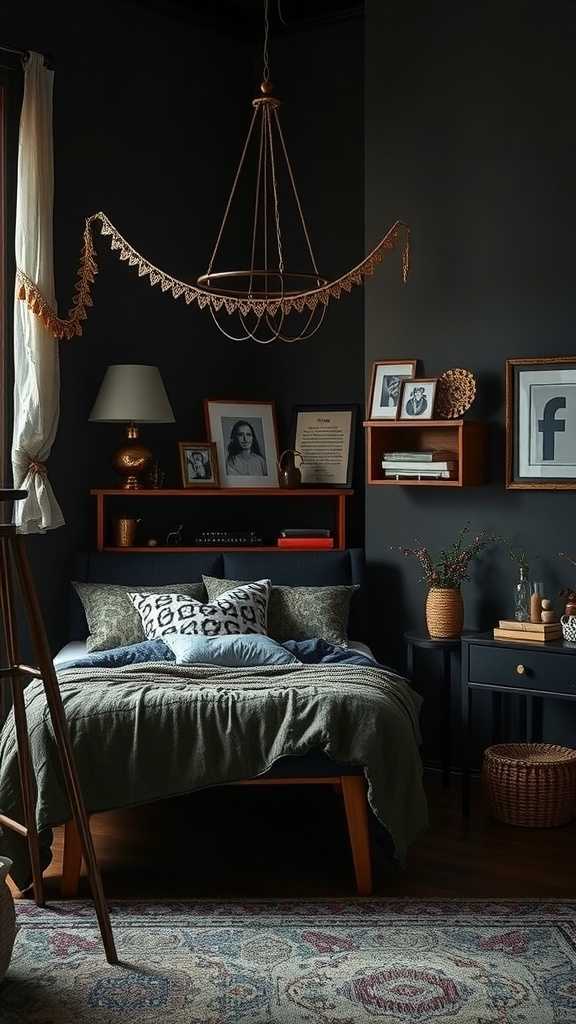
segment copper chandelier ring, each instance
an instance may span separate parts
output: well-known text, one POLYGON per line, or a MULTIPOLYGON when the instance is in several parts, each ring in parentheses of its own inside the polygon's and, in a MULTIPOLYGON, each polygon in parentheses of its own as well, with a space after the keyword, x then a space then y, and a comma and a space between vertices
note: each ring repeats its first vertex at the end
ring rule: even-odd
POLYGON ((321 288, 328 284, 328 279, 312 273, 255 269, 233 270, 206 273, 197 278, 197 285, 207 291, 217 291, 219 295, 223 293, 231 297, 250 298, 269 300, 288 298, 321 288), (248 279, 251 283, 254 279, 270 281, 278 283, 278 288, 271 288, 260 289, 251 285, 249 289, 243 288, 233 288, 231 284, 227 287, 226 280, 231 282, 248 279))

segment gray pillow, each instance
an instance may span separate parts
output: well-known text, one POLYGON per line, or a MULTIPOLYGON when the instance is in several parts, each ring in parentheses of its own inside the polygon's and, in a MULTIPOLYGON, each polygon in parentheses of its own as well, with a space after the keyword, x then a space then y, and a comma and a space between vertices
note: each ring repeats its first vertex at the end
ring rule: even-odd
MULTIPOLYGON (((318 637, 332 644, 348 646, 348 624, 351 600, 358 586, 335 585, 322 587, 310 587, 272 586, 268 611, 268 635, 280 643, 290 640, 304 640, 318 637)), ((213 600, 231 588, 245 585, 245 581, 235 581, 203 576, 209 602, 213 600)))
POLYGON ((128 597, 129 592, 137 589, 166 593, 177 592, 201 601, 205 600, 205 589, 203 583, 173 583, 163 586, 151 584, 146 587, 138 585, 115 585, 96 583, 77 582, 73 581, 73 585, 82 603, 86 617, 89 633, 86 643, 88 652, 106 650, 139 642, 146 639, 140 615, 128 597))

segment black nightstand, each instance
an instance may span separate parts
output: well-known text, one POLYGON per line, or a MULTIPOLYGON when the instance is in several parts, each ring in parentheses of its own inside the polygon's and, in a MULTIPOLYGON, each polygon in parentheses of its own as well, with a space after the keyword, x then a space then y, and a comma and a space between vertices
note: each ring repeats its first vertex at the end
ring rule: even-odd
POLYGON ((462 804, 463 816, 468 817, 470 809, 470 729, 472 698, 474 689, 492 693, 492 743, 501 740, 502 697, 506 694, 522 695, 525 699, 526 713, 526 738, 537 743, 542 737, 542 702, 544 698, 571 701, 576 699, 576 644, 559 640, 543 643, 495 640, 490 633, 462 637, 462 688, 461 692, 462 728, 464 746, 462 804))
POLYGON ((442 716, 442 757, 441 761, 443 781, 445 787, 449 786, 452 755, 452 730, 451 726, 452 682, 453 678, 457 678, 457 671, 459 664, 461 641, 460 637, 453 639, 435 639, 426 634, 407 632, 403 634, 406 647, 406 657, 407 675, 413 682, 415 673, 415 648, 434 651, 442 654, 442 685, 441 698, 443 711, 442 716))

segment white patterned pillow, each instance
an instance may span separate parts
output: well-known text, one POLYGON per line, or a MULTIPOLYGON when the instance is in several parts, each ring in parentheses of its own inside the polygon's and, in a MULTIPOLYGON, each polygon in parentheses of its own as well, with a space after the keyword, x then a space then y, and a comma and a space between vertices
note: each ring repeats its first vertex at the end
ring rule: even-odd
POLYGON ((268 606, 271 584, 271 580, 262 580, 235 587, 222 594, 208 605, 187 596, 175 593, 147 593, 131 592, 127 595, 140 616, 146 639, 155 639, 170 634, 183 634, 203 636, 212 636, 253 633, 266 635, 268 606))

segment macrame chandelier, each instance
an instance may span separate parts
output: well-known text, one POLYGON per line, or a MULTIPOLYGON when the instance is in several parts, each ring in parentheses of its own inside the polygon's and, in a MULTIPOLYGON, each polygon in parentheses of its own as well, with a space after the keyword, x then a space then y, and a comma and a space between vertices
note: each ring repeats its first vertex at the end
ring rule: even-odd
POLYGON ((230 340, 253 340, 263 344, 276 340, 292 342, 312 337, 322 324, 328 303, 372 275, 386 252, 402 247, 402 280, 406 282, 409 270, 410 229, 401 221, 396 222, 363 261, 338 278, 329 280, 319 272, 279 117, 280 102, 272 93, 268 51, 269 33, 268 0, 264 0, 263 77, 259 96, 252 101, 253 113, 207 271, 192 285, 169 275, 145 259, 120 233, 102 211, 86 218, 74 300, 66 318, 60 318, 34 282, 18 267, 16 274, 17 295, 58 339, 83 335, 82 324, 92 303, 91 287, 98 270, 93 230, 99 221, 101 234, 109 237, 111 247, 123 262, 176 299, 183 298, 186 304, 196 303, 200 309, 208 309, 218 329, 230 340), (217 269, 217 263, 232 208, 239 194, 239 185, 251 148, 257 151, 252 220, 248 241, 249 265, 244 269, 217 269), (297 214, 289 222, 298 226, 305 258, 297 270, 287 267, 280 205, 282 173, 297 214))

